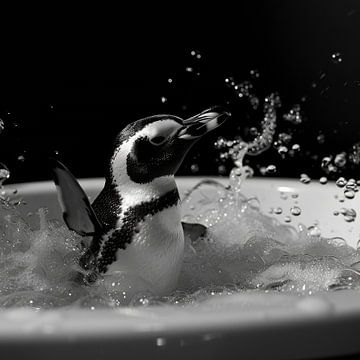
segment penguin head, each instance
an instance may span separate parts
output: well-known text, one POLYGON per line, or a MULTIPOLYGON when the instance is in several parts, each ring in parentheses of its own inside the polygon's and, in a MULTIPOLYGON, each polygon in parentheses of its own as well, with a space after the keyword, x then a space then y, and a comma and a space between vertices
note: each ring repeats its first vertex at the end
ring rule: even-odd
POLYGON ((116 140, 114 154, 111 160, 111 174, 114 180, 126 174, 132 182, 139 183, 148 183, 158 177, 174 175, 180 166, 186 154, 194 143, 204 135, 222 124, 231 114, 221 107, 213 107, 185 120, 175 116, 169 115, 158 115, 142 119, 130 124, 121 131, 116 140))

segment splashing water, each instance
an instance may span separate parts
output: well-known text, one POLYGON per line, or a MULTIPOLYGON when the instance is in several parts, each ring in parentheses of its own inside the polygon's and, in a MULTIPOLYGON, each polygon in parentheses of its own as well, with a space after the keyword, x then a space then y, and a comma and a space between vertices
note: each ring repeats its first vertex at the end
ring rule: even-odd
MULTIPOLYGON (((235 165, 230 177, 230 188, 213 181, 207 181, 199 184, 188 192, 183 202, 184 221, 201 223, 208 228, 207 235, 194 241, 186 237, 184 260, 176 292, 164 297, 155 296, 144 284, 142 293, 134 293, 131 289, 134 284, 141 284, 142 279, 121 275, 102 276, 94 286, 86 286, 80 281, 82 272, 78 262, 84 251, 82 243, 86 241, 56 221, 48 220, 46 209, 39 209, 40 230, 32 230, 19 214, 16 206, 1 198, 0 205, 0 307, 11 307, 28 306, 40 309, 67 306, 83 307, 91 309, 110 308, 127 305, 136 306, 145 306, 166 304, 181 305, 195 304, 214 296, 254 291, 291 292, 304 295, 330 289, 347 288, 357 289, 360 285, 360 276, 353 273, 351 283, 345 275, 354 270, 352 265, 360 261, 360 254, 340 238, 327 239, 322 237, 315 225, 309 228, 301 225, 298 230, 288 225, 281 225, 277 219, 262 213, 257 197, 247 198, 241 193, 241 184, 252 172, 241 162, 247 151, 247 146, 239 146, 235 165)), ((342 208, 339 212, 347 221, 353 221, 357 215, 353 209, 342 208)), ((290 210, 292 216, 301 215, 300 207, 293 205, 290 210)), ((283 209, 278 207, 271 211, 276 216, 281 216, 283 209)), ((286 215, 283 221, 291 223, 291 217, 286 215)))

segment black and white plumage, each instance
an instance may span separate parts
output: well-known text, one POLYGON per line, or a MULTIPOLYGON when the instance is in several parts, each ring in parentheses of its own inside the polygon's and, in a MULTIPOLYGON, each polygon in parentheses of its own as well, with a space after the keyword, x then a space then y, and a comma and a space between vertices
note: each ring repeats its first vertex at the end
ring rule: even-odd
POLYGON ((82 235, 92 235, 92 242, 79 264, 91 274, 107 274, 129 273, 143 279, 154 292, 160 295, 168 293, 175 287, 182 263, 184 247, 184 230, 197 235, 204 231, 204 227, 200 225, 181 224, 180 200, 174 176, 189 149, 200 137, 223 123, 230 115, 227 111, 219 107, 214 107, 186 120, 170 115, 158 115, 139 120, 126 126, 116 138, 114 152, 110 160, 104 188, 91 205, 84 192, 66 167, 56 160, 52 166, 65 221, 69 228, 82 235))

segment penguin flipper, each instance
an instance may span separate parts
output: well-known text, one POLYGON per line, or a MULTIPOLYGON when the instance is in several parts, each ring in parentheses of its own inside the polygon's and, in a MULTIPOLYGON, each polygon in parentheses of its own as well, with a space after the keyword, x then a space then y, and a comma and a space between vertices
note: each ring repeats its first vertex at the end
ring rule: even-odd
POLYGON ((50 159, 52 171, 54 176, 54 181, 57 188, 59 202, 63 212, 63 218, 69 229, 74 231, 82 236, 92 235, 101 231, 102 226, 90 204, 88 197, 78 182, 68 169, 59 161, 55 159, 50 159))
POLYGON ((196 223, 192 223, 182 222, 183 232, 184 230, 184 235, 190 237, 191 241, 196 241, 198 238, 203 237, 206 235, 207 231, 207 227, 201 224, 196 223))

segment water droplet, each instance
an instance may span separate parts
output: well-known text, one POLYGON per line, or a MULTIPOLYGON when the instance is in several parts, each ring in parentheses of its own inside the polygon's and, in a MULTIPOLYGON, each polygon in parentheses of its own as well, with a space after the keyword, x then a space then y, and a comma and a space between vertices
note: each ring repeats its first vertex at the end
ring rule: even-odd
POLYGON ((287 133, 279 133, 278 138, 278 142, 281 144, 288 144, 290 143, 292 139, 292 135, 287 133))
POLYGON ((272 174, 276 172, 277 170, 276 166, 274 165, 268 165, 266 168, 266 174, 272 174))
POLYGON ((280 192, 280 198, 284 200, 287 200, 288 198, 287 194, 283 192, 280 192))
POLYGON ((324 184, 322 185, 327 184, 328 180, 326 177, 321 177, 319 180, 320 184, 324 184))
POLYGON ((259 106, 260 102, 259 98, 253 95, 250 95, 249 99, 250 103, 250 104, 254 110, 257 110, 259 106))
POLYGON ((354 164, 357 165, 359 165, 360 163, 360 143, 355 143, 352 147, 352 148, 349 154, 349 161, 354 164))
POLYGON ((274 209, 274 213, 278 215, 281 214, 282 214, 282 208, 280 207, 278 207, 274 209))
POLYGON ((156 346, 161 347, 166 345, 167 344, 167 340, 164 338, 159 337, 159 338, 156 339, 156 346))
POLYGON ((0 135, 2 133, 5 127, 5 125, 4 121, 0 118, 0 135))
POLYGON ((257 69, 253 69, 251 70, 250 71, 250 76, 254 79, 258 79, 260 76, 260 74, 258 70, 257 69))
POLYGON ((283 119, 286 121, 288 121, 296 125, 302 123, 303 120, 301 114, 301 108, 299 104, 296 104, 291 108, 289 112, 283 115, 283 119))
POLYGON ((310 226, 308 229, 309 235, 312 236, 319 237, 321 236, 321 232, 319 228, 316 226, 310 226))
POLYGON ((194 71, 195 70, 191 67, 187 67, 186 66, 185 71, 190 73, 194 71))
POLYGON ((299 194, 295 193, 290 196, 295 199, 299 197, 299 194))
POLYGON ((341 188, 345 186, 347 183, 346 179, 343 177, 339 177, 336 181, 336 185, 341 188))
POLYGON ((234 86, 234 89, 239 97, 249 97, 253 86, 249 81, 244 81, 234 86))
POLYGON ((279 155, 283 156, 284 157, 288 151, 288 148, 285 146, 279 146, 278 151, 279 155))
POLYGON ((348 180, 345 186, 346 189, 349 190, 354 190, 352 191, 356 192, 358 191, 358 187, 357 183, 355 179, 352 178, 348 180))
POLYGON ((222 175, 226 174, 226 167, 225 165, 222 165, 218 166, 218 172, 221 176, 222 175))
POLYGON ((342 62, 342 57, 341 53, 337 52, 336 52, 331 55, 331 59, 334 64, 338 64, 342 62))
POLYGON ((328 171, 329 166, 331 163, 332 158, 331 156, 327 156, 323 158, 321 162, 321 168, 326 171, 327 169, 328 171))
POLYGON ((25 156, 23 155, 19 155, 17 158, 18 161, 20 162, 24 162, 25 160, 25 156))
POLYGON ((338 216, 340 214, 339 211, 335 210, 334 209, 333 214, 334 216, 338 216))
POLYGON ((2 163, 0 163, 0 186, 2 186, 3 182, 10 178, 10 172, 6 165, 2 163))
POLYGON ((342 208, 341 210, 340 208, 340 213, 344 216, 344 220, 348 222, 352 222, 356 219, 356 215, 357 215, 355 210, 354 209, 350 209, 342 208))
POLYGON ((299 216, 301 213, 301 208, 297 206, 295 206, 290 209, 291 214, 295 216, 299 216))
POLYGON ((167 101, 167 98, 163 96, 161 98, 161 102, 164 103, 168 102, 167 101))
POLYGON ((233 77, 229 77, 225 78, 225 83, 228 87, 232 87, 235 86, 235 81, 233 77))
POLYGON ((325 135, 323 134, 319 134, 317 137, 317 142, 320 144, 324 144, 325 140, 325 135))
POLYGON ((284 221, 288 223, 291 222, 291 217, 289 216, 285 216, 284 219, 284 221))
POLYGON ((304 184, 309 184, 311 181, 310 177, 306 174, 301 174, 300 177, 300 182, 304 184))
POLYGON ((214 144, 215 148, 218 149, 225 148, 227 143, 226 139, 222 137, 219 137, 214 144))
POLYGON ((342 152, 342 153, 336 155, 335 159, 334 160, 334 164, 338 167, 344 167, 346 163, 346 153, 342 152))
POLYGON ((264 176, 265 174, 266 176, 266 167, 263 166, 259 168, 259 170, 260 174, 264 176))
POLYGON ((191 167, 191 172, 194 173, 198 173, 199 171, 199 165, 197 164, 192 164, 191 167))
POLYGON ((190 52, 191 56, 195 57, 197 59, 201 59, 202 55, 201 55, 200 51, 196 50, 193 50, 190 52))
POLYGON ((353 199, 355 196, 355 192, 353 190, 349 189, 348 189, 344 191, 344 196, 348 199, 353 199))
POLYGON ((173 83, 173 79, 172 78, 168 78, 168 80, 167 80, 169 84, 173 83))
POLYGON ((301 148, 299 144, 293 144, 292 146, 292 150, 296 151, 300 151, 300 147, 301 148))

